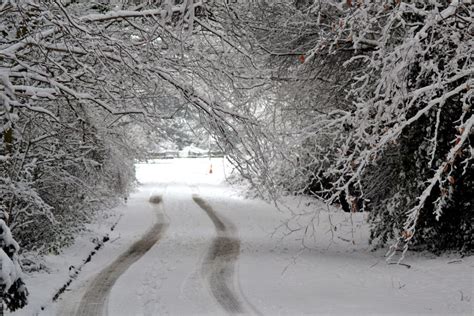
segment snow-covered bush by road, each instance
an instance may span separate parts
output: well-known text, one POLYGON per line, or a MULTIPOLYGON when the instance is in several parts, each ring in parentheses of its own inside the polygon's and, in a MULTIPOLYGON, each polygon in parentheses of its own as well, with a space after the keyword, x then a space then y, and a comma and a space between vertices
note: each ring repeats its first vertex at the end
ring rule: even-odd
POLYGON ((19 249, 19 247, 17 243, 12 237, 10 230, 3 220, 0 220, 0 247, 1 245, 0 254, 1 269, 0 272, 0 285, 4 286, 4 291, 8 291, 8 290, 12 285, 20 276, 21 270, 16 259, 12 254, 11 258, 5 251, 6 250, 10 253, 16 254, 19 249))
POLYGON ((13 238, 10 230, 3 219, 0 219, 0 291, 1 289, 0 298, 0 311, 3 311, 4 302, 9 310, 13 311, 23 307, 27 304, 27 300, 28 292, 22 280, 22 273, 18 258, 19 245, 13 238))

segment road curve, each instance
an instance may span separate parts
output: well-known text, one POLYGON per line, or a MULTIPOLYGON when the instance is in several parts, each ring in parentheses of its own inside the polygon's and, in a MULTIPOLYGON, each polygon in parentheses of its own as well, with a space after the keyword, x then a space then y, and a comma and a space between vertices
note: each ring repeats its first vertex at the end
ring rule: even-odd
MULTIPOLYGON (((158 242, 163 235, 168 226, 162 213, 157 213, 157 221, 146 233, 141 239, 137 241, 127 250, 123 253, 112 263, 97 275, 86 291, 76 312, 75 315, 79 316, 94 315, 107 315, 107 299, 114 284, 118 279, 129 267, 143 256, 152 246, 158 242)), ((156 205, 160 204, 162 200, 160 196, 152 196, 148 202, 156 205)))
POLYGON ((234 271, 234 265, 240 253, 240 241, 236 236, 236 230, 235 226, 218 216, 211 206, 202 198, 194 193, 193 200, 198 206, 205 211, 214 224, 217 235, 214 239, 202 267, 202 272, 206 279, 211 292, 221 307, 228 313, 244 313, 241 301, 238 297, 236 287, 233 281, 234 271))

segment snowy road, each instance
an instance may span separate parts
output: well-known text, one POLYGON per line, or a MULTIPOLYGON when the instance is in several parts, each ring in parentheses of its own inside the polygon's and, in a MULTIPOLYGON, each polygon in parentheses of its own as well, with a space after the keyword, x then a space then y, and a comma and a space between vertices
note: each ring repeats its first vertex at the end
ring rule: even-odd
POLYGON ((240 241, 236 235, 236 229, 234 225, 220 217, 207 202, 197 195, 193 195, 193 199, 207 214, 214 224, 217 235, 213 240, 207 256, 203 264, 203 274, 207 280, 210 289, 214 297, 221 306, 229 313, 241 313, 244 311, 241 303, 238 298, 237 292, 233 283, 234 271, 234 265, 240 253, 240 241))
MULTIPOLYGON (((139 176, 142 183, 141 193, 132 197, 130 201, 134 208, 145 209, 149 201, 154 205, 153 211, 156 215, 155 224, 138 240, 97 274, 91 273, 89 278, 65 297, 56 314, 67 315, 139 315, 207 313, 212 314, 236 314, 247 313, 256 309, 242 296, 236 273, 236 262, 240 253, 240 242, 237 230, 234 224, 217 210, 201 195, 201 191, 206 195, 210 192, 222 195, 221 176, 212 176, 207 173, 209 161, 204 161, 197 174, 191 170, 175 170, 157 174, 157 170, 169 167, 169 163, 165 161, 150 168, 139 176), (162 182, 155 182, 158 177, 162 182)), ((126 213, 122 222, 126 222, 131 215, 126 213)), ((137 213, 141 218, 145 213, 137 213)), ((214 166, 218 171, 221 166, 214 166)), ((138 237, 132 234, 131 239, 138 237)))
POLYGON ((107 315, 107 309, 106 301, 113 286, 117 280, 132 264, 138 260, 153 246, 158 242, 168 226, 163 215, 158 209, 161 200, 161 196, 151 196, 150 203, 156 204, 157 221, 145 234, 142 238, 133 244, 128 250, 123 253, 111 264, 103 270, 96 276, 83 296, 76 314, 77 316, 98 315, 107 315))
POLYGON ((80 276, 58 304, 44 311, 39 315, 194 315, 198 314, 213 315, 243 314, 282 315, 321 314, 344 315, 423 314, 448 315, 472 313, 472 279, 474 263, 473 257, 463 258, 420 256, 412 253, 405 262, 412 267, 386 265, 382 252, 370 252, 367 243, 368 231, 363 214, 356 214, 351 218, 348 214, 323 208, 314 201, 306 200, 289 201, 296 220, 282 226, 290 210, 279 209, 262 201, 246 199, 222 182, 229 169, 224 170, 222 161, 214 161, 214 174, 209 174, 209 161, 205 159, 185 160, 178 159, 150 164, 137 165, 137 175, 141 183, 139 190, 131 196, 111 240, 83 270, 80 276), (289 231, 278 227, 294 229, 309 216, 314 218, 316 245, 314 249, 302 249, 302 241, 298 232, 283 238, 289 231), (314 208, 322 209, 315 213, 314 208))
MULTIPOLYGON (((216 234, 211 243, 207 255, 202 264, 202 272, 203 280, 206 280, 206 285, 220 306, 229 313, 243 313, 244 309, 234 282, 234 265, 240 252, 240 241, 236 235, 236 228, 232 223, 218 215, 214 209, 203 199, 194 193, 192 199, 208 216, 214 225, 216 234)), ((160 240, 168 226, 165 218, 158 208, 162 201, 162 196, 153 195, 149 201, 156 205, 157 221, 145 235, 96 276, 84 294, 77 310, 75 316, 98 315, 108 315, 107 301, 112 288, 120 276, 134 263, 138 260, 160 240)))

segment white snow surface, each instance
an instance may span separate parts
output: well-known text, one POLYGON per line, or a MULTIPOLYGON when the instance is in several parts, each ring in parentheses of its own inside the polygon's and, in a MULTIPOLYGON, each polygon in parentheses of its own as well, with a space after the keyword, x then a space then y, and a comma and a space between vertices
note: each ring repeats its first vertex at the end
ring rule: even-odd
POLYGON ((8 256, 1 248, 0 250, 0 285, 4 286, 5 291, 7 291, 18 278, 20 274, 18 267, 8 256))
POLYGON ((221 159, 193 159, 156 160, 148 164, 137 164, 136 169, 140 185, 125 205, 114 210, 115 214, 122 216, 108 243, 88 263, 58 303, 51 304, 51 296, 67 279, 69 265, 78 266, 93 247, 91 237, 105 232, 114 218, 92 225, 89 233, 79 237, 74 245, 60 255, 47 257, 45 261, 51 272, 27 275, 25 280, 31 294, 30 305, 14 315, 64 315, 73 314, 92 279, 141 236, 157 220, 154 207, 147 201, 151 195, 161 195, 162 201, 159 207, 169 225, 162 237, 149 251, 122 274, 113 287, 107 301, 108 315, 156 315, 227 314, 214 297, 203 272, 203 264, 217 232, 208 214, 193 201, 193 195, 197 195, 208 203, 216 213, 234 226, 240 242, 240 252, 235 262, 232 282, 244 312, 249 314, 274 315, 326 314, 335 315, 403 315, 412 314, 451 315, 458 314, 473 315, 473 279, 474 257, 460 258, 454 255, 437 257, 427 254, 409 253, 404 262, 412 267, 386 264, 383 252, 371 252, 368 243, 368 225, 365 221, 367 214, 359 213, 351 215, 334 208, 329 209, 313 199, 287 198, 279 208, 263 201, 246 199, 238 189, 225 184, 225 179, 233 169, 221 159), (314 216, 315 228, 315 242, 309 238, 305 241, 306 248, 302 248, 301 230, 290 235, 283 225, 291 212, 301 215, 287 224, 292 229, 314 216), (211 162, 213 173, 209 173, 211 162))

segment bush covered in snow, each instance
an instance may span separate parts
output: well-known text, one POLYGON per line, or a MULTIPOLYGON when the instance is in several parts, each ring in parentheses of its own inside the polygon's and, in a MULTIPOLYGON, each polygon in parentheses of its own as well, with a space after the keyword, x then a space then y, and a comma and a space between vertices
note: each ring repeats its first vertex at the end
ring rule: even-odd
MULTIPOLYGON (((3 219, 0 219, 0 290, 2 291, 0 301, 0 305, 4 302, 9 310, 13 311, 23 307, 27 304, 28 291, 21 278, 21 268, 18 259, 18 255, 19 247, 17 242, 13 238, 10 230, 3 219)), ((0 309, 3 313, 3 304, 0 309)), ((5 218, 3 212, 1 218, 5 218)))

